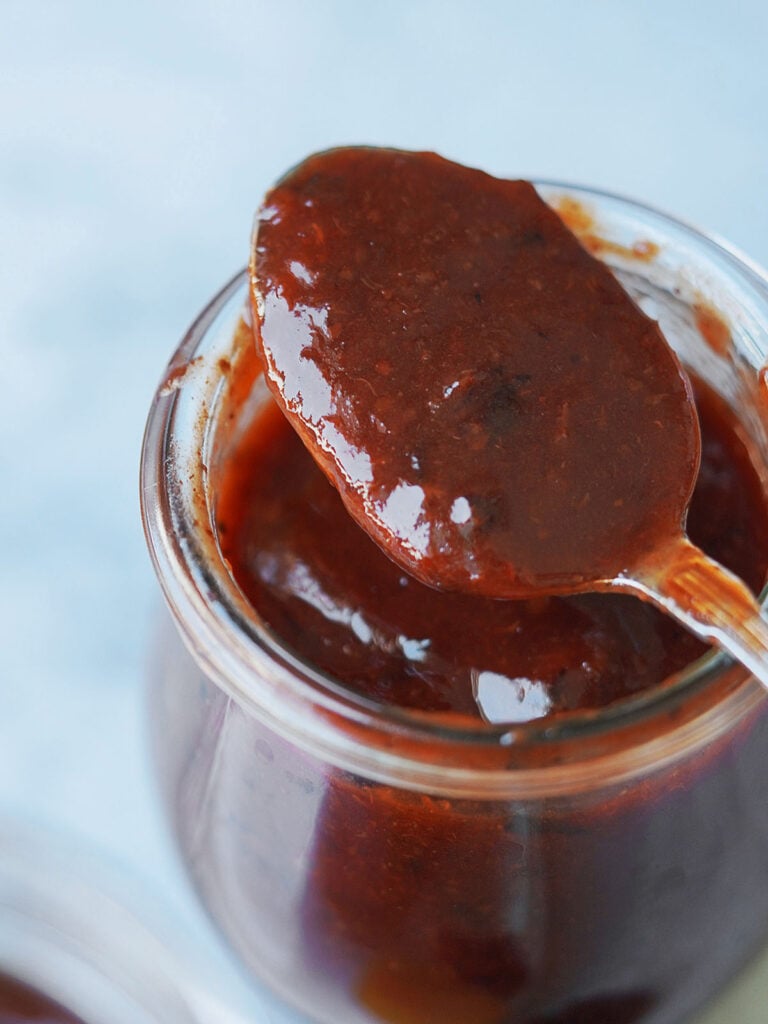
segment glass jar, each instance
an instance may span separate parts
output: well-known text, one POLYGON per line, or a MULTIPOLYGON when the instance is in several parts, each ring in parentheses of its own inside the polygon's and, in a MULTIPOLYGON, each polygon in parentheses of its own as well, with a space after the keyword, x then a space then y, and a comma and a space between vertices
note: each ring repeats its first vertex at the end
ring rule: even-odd
MULTIPOLYGON (((719 989, 765 938, 768 922, 768 702, 757 682, 717 652, 657 686, 604 708, 516 725, 461 726, 437 716, 384 706, 346 690, 289 651, 239 593, 216 543, 216 494, 229 452, 268 395, 248 339, 245 272, 229 283, 197 320, 173 357, 150 412, 142 463, 143 515, 150 549, 171 615, 152 661, 151 713, 158 774, 186 863, 210 912, 253 973, 320 1024, 612 1024, 680 1022, 719 989)), ((768 482, 768 407, 763 370, 768 352, 768 286, 758 270, 722 245, 648 208, 604 193, 542 183, 539 188, 661 327, 684 361, 737 411, 744 439, 763 478, 768 482)))

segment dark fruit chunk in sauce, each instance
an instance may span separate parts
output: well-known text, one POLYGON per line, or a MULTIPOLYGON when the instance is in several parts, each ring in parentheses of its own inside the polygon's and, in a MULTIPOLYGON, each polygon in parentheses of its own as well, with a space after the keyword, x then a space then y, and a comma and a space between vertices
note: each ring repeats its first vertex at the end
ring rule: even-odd
POLYGON ((431 154, 360 148, 333 151, 308 158, 267 195, 256 226, 252 266, 256 340, 278 402, 340 492, 349 512, 400 565, 431 585, 499 598, 585 589, 584 582, 612 578, 642 562, 649 551, 681 533, 698 463, 700 438, 687 379, 657 326, 639 310, 604 264, 589 254, 528 182, 499 180, 431 154))
MULTIPOLYGON (((598 707, 656 684, 700 655, 705 647, 667 617, 638 599, 609 593, 525 601, 502 601, 434 590, 409 577, 390 560, 348 516, 340 500, 276 407, 270 403, 250 428, 229 461, 218 503, 220 543, 236 580, 255 609, 299 656, 358 692, 388 704, 507 721, 523 721, 577 708, 598 707)), ((768 517, 758 477, 724 403, 702 385, 697 385, 697 401, 702 424, 703 458, 689 517, 689 530, 693 540, 759 590, 768 564, 768 517)))
POLYGON ((82 1024, 81 1020, 41 993, 14 978, 0 974, 0 1024, 25 1024, 32 1021, 38 1024, 82 1024))

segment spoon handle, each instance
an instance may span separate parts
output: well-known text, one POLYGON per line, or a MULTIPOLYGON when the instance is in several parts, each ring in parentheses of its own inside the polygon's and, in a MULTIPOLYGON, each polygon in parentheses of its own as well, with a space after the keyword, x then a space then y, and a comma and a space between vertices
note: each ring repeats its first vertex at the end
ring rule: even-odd
POLYGON ((676 541, 662 551, 653 553, 653 561, 646 566, 614 581, 615 587, 633 592, 658 606, 699 637, 712 642, 727 652, 748 669, 768 689, 768 621, 762 618, 757 600, 743 582, 681 535, 676 541))

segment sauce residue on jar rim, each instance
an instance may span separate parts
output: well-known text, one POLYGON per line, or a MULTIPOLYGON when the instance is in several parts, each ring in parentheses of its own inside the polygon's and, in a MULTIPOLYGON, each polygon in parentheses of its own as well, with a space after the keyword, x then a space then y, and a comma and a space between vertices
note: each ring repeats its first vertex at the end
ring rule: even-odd
POLYGON ((655 260, 661 251, 658 244, 649 239, 638 238, 629 246, 610 239, 604 236, 594 215, 585 203, 571 196, 559 196, 549 202, 563 221, 593 255, 597 256, 612 254, 627 259, 646 263, 655 260))
POLYGON ((718 310, 703 297, 698 297, 694 305, 694 316, 696 325, 702 337, 716 355, 723 357, 727 356, 732 350, 732 340, 731 329, 723 313, 718 310))

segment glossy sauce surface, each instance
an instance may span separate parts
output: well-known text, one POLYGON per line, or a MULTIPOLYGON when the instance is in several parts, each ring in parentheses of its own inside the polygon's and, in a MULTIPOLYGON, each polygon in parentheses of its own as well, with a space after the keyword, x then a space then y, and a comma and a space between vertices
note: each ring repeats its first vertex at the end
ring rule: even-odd
POLYGON ((25 1024, 30 1021, 39 1024, 83 1024, 83 1022, 46 996, 16 979, 0 973, 0 1024, 25 1024))
MULTIPOLYGON (((382 552, 348 515, 341 501, 276 406, 270 403, 248 430, 229 461, 218 502, 219 539, 234 576, 248 599, 284 642, 306 660, 357 691, 388 704, 499 721, 524 721, 568 710, 601 706, 659 683, 703 652, 704 646, 666 616, 636 598, 612 594, 590 594, 507 602, 433 590, 407 575, 382 552)), ((724 402, 701 384, 696 387, 702 430, 702 462, 688 522, 691 539, 759 590, 768 564, 768 513, 758 477, 724 402)))
POLYGON ((345 501, 348 511, 401 566, 430 585, 498 598, 583 590, 585 581, 608 580, 643 563, 651 550, 681 533, 700 455, 698 430, 687 379, 654 321, 643 314, 603 263, 589 253, 528 182, 500 180, 427 153, 358 148, 321 153, 301 163, 268 194, 257 221, 252 262, 254 332, 275 397, 345 501))

